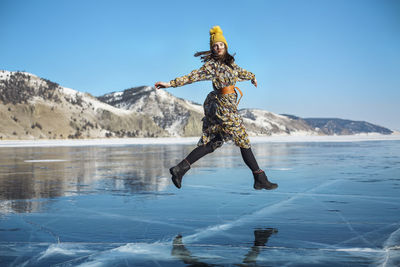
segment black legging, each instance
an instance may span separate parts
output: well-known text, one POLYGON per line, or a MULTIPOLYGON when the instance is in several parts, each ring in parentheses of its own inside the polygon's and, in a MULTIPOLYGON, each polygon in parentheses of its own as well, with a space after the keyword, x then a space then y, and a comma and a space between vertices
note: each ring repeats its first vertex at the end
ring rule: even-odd
MULTIPOLYGON (((205 145, 196 147, 186 158, 187 161, 191 164, 192 164, 202 157, 212 152, 217 148, 221 146, 222 145, 215 145, 215 142, 210 142, 205 145)), ((247 166, 254 172, 259 170, 259 167, 255 158, 252 152, 251 148, 245 149, 247 148, 240 148, 241 154, 244 161, 247 166)))
POLYGON ((243 159, 247 166, 254 172, 259 170, 259 167, 252 151, 251 148, 246 149, 244 148, 240 148, 240 149, 242 156, 243 159))

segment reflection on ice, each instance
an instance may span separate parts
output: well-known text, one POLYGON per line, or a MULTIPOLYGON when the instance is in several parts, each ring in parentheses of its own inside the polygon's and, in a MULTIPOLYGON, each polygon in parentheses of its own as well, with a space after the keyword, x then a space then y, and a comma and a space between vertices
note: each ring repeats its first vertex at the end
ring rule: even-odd
POLYGON ((0 262, 5 266, 188 266, 308 266, 312 263, 317 266, 400 266, 400 141, 381 141, 376 142, 316 143, 256 143, 253 148, 260 165, 267 170, 268 175, 281 186, 274 192, 260 192, 252 189, 252 175, 241 160, 240 152, 236 147, 228 145, 196 162, 185 178, 182 189, 178 190, 171 184, 168 169, 191 151, 194 145, 151 145, 63 147, 0 148, 0 262))
MULTIPOLYGON (((6 202, 1 205, 3 211, 12 210, 19 212, 32 212, 39 211, 46 202, 30 200, 35 199, 46 199, 64 196, 70 196, 84 194, 92 194, 109 192, 113 194, 127 194, 148 192, 163 191, 170 185, 169 168, 175 164, 192 149, 194 145, 179 145, 178 147, 165 145, 139 145, 141 146, 109 147, 96 146, 92 147, 50 147, 4 148, 0 149, 0 199, 17 201, 6 202), (25 199, 30 201, 21 201, 25 199)), ((216 161, 211 157, 207 157, 196 163, 194 167, 206 168, 212 171, 216 168, 244 167, 244 163, 240 160, 235 160, 239 154, 237 147, 227 145, 222 149, 214 153, 216 157, 225 159, 216 161)), ((257 154, 261 163, 268 159, 269 164, 273 164, 275 159, 290 153, 293 148, 284 144, 276 145, 271 143, 268 149, 260 149, 257 154)), ((270 170, 290 170, 290 168, 282 167, 275 167, 270 170)), ((208 184, 188 186, 210 186, 208 184)), ((197 172, 196 168, 189 172, 197 172)))
POLYGON ((39 211, 43 202, 39 201, 22 202, 23 199, 43 199, 80 194, 102 192, 107 191, 124 194, 128 193, 162 191, 169 185, 169 178, 165 174, 170 162, 162 159, 163 155, 162 147, 131 147, 131 149, 125 149, 109 147, 60 147, 56 148, 20 148, 16 149, 6 148, 0 150, 0 198, 4 200, 19 200, 3 203, 3 211, 9 209, 19 212, 30 212, 39 211), (57 155, 57 159, 49 159, 49 155, 57 155), (12 206, 5 207, 6 203, 12 206))
MULTIPOLYGON (((254 230, 254 245, 250 249, 248 253, 244 257, 243 262, 244 264, 255 263, 258 256, 262 247, 265 246, 270 236, 278 232, 278 229, 268 228, 266 229, 258 229, 254 230)), ((178 235, 174 238, 171 255, 179 259, 185 263, 185 264, 189 264, 197 266, 213 266, 201 261, 198 257, 192 255, 192 254, 185 246, 182 241, 182 235, 178 235)), ((212 258, 212 256, 208 255, 206 259, 212 258)), ((220 257, 218 258, 222 259, 225 257, 220 257)), ((216 259, 215 255, 213 258, 216 259)))

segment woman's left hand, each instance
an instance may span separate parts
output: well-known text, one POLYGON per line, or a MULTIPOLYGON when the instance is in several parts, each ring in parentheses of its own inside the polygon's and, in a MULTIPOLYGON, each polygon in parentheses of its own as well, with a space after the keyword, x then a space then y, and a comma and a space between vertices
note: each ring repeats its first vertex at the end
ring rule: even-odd
POLYGON ((255 77, 251 82, 256 88, 257 86, 257 81, 255 77))

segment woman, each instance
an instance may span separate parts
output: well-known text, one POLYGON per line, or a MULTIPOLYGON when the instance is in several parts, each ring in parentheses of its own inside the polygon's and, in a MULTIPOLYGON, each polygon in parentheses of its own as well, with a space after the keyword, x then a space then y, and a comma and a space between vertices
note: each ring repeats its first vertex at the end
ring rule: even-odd
POLYGON ((277 184, 269 182, 267 177, 264 171, 260 169, 250 147, 250 141, 243 124, 243 120, 239 114, 237 108, 238 103, 236 89, 242 94, 240 90, 235 85, 237 81, 251 80, 252 84, 257 88, 257 82, 254 74, 239 67, 234 61, 234 57, 228 53, 228 45, 221 29, 218 25, 210 29, 210 51, 198 52, 194 56, 200 56, 204 64, 200 69, 192 71, 190 74, 177 78, 168 82, 158 82, 154 84, 156 89, 182 86, 191 83, 204 80, 211 80, 213 85, 213 91, 209 93, 204 103, 204 109, 205 117, 202 119, 203 125, 202 129, 203 133, 196 148, 184 159, 175 167, 170 168, 173 183, 177 188, 181 188, 182 177, 189 170, 191 165, 203 156, 212 152, 223 145, 224 141, 233 140, 236 146, 240 147, 241 154, 246 165, 252 170, 254 178, 254 190, 265 189, 269 190, 277 188, 277 184))

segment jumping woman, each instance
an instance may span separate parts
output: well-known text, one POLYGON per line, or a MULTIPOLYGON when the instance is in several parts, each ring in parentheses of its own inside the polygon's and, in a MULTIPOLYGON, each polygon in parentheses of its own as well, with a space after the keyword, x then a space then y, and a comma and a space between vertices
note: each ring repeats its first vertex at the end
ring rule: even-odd
POLYGON ((277 188, 277 184, 269 182, 267 177, 264 171, 260 169, 252 152, 248 135, 243 124, 243 120, 237 110, 237 89, 242 94, 239 88, 235 87, 237 81, 251 80, 252 84, 257 88, 257 81, 254 74, 239 67, 235 62, 233 56, 228 53, 228 45, 220 26, 215 26, 210 31, 210 51, 197 52, 195 56, 200 57, 204 64, 200 69, 192 71, 190 74, 177 78, 168 82, 159 82, 155 83, 155 89, 183 86, 195 82, 205 80, 211 80, 213 85, 213 91, 209 93, 203 105, 204 109, 205 117, 203 118, 202 135, 195 149, 175 167, 170 168, 173 183, 177 188, 181 188, 182 177, 190 168, 192 164, 202 157, 214 151, 218 148, 222 146, 225 141, 232 140, 240 149, 242 157, 246 165, 252 170, 254 178, 254 190, 265 189, 269 190, 277 188))

